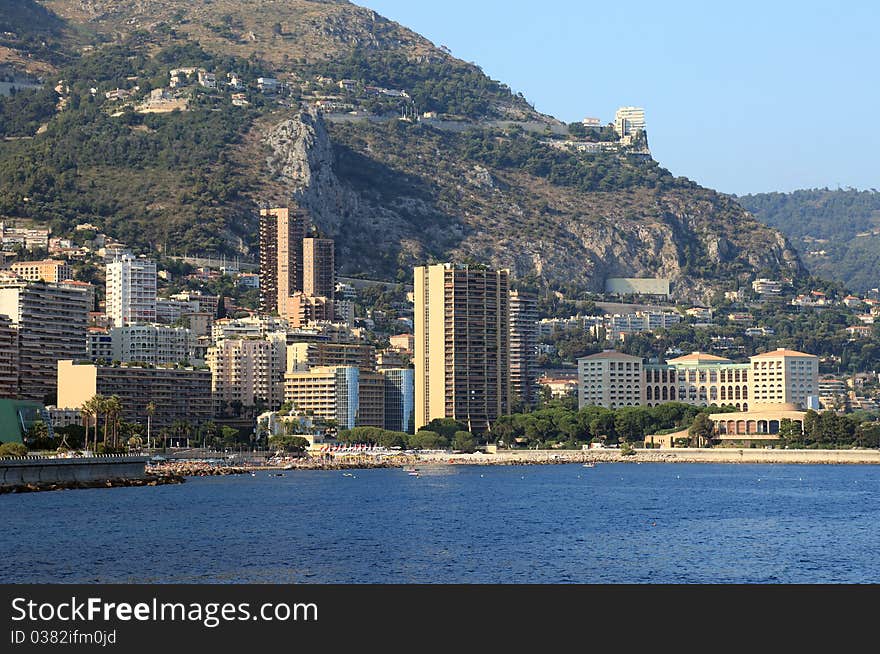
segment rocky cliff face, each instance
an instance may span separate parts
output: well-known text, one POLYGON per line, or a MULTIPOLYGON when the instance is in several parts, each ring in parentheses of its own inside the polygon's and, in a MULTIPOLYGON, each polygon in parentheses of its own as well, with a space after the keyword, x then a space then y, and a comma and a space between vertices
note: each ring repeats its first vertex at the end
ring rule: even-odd
POLYGON ((277 190, 273 202, 295 202, 310 211, 319 230, 337 240, 342 270, 390 277, 399 270, 431 260, 472 260, 510 269, 518 277, 537 276, 550 287, 602 291, 607 277, 669 277, 677 298, 702 300, 717 287, 744 284, 762 271, 802 272, 800 261, 781 234, 758 223, 735 203, 707 189, 635 189, 605 193, 587 193, 551 184, 520 171, 496 169, 463 159, 440 146, 451 143, 448 135, 424 134, 407 135, 392 126, 328 126, 316 115, 304 113, 270 127, 263 138, 269 152, 265 163, 277 190))

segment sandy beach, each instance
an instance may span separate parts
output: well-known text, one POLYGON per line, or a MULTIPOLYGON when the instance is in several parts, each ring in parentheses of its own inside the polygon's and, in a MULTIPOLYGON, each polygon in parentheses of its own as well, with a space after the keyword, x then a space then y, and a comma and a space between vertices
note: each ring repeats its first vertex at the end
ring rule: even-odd
POLYGON ((623 463, 732 463, 803 464, 857 464, 880 465, 880 450, 861 449, 857 450, 793 450, 746 448, 714 448, 710 449, 683 448, 679 449, 638 449, 634 455, 624 456, 616 449, 580 451, 533 450, 525 451, 503 451, 493 454, 420 454, 416 457, 423 463, 487 465, 531 465, 593 462, 600 463, 616 462, 623 463))

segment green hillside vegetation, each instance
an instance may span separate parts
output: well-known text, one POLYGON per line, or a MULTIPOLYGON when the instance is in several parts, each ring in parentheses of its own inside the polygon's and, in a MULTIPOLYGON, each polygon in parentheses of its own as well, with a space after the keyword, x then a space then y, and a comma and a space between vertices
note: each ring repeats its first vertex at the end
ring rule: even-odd
POLYGON ((812 274, 838 281, 857 293, 880 286, 880 202, 880 193, 873 189, 862 191, 851 189, 841 190, 813 189, 784 193, 767 193, 737 197, 737 201, 764 223, 781 231, 792 241, 812 274))
POLYGON ((327 76, 337 80, 350 79, 371 85, 406 91, 414 104, 417 113, 430 111, 477 118, 498 115, 497 104, 515 105, 528 110, 532 109, 521 96, 514 96, 507 86, 489 78, 476 66, 449 57, 441 59, 414 60, 399 52, 391 51, 379 52, 357 47, 344 59, 322 62, 308 67, 304 70, 307 74, 327 76))
MULTIPOLYGON (((223 65, 196 48, 161 51, 156 57, 129 56, 127 48, 120 45, 83 58, 64 71, 71 89, 68 107, 49 122, 47 131, 33 139, 12 141, 0 144, 0 214, 15 218, 27 218, 50 224, 54 230, 64 231, 83 221, 95 222, 121 240, 149 249, 170 240, 169 253, 182 253, 191 248, 206 252, 229 250, 237 237, 250 238, 248 221, 253 210, 250 200, 245 198, 246 174, 233 163, 229 152, 253 119, 253 112, 204 95, 194 98, 198 110, 171 114, 137 114, 130 111, 119 117, 110 117, 103 94, 107 90, 133 86, 128 77, 138 74, 146 78, 142 92, 150 88, 149 80, 166 76, 168 60, 223 65), (93 84, 99 89, 95 96, 90 93, 93 84)), ((54 113, 55 92, 21 92, 0 102, 0 129, 2 135, 34 134, 34 125, 54 113)), ((247 62, 233 62, 245 70, 247 62)))

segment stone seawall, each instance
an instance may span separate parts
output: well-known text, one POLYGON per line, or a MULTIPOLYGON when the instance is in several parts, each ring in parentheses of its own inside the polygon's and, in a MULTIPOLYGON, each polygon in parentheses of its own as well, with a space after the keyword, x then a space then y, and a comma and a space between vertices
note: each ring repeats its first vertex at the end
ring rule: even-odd
POLYGON ((130 456, 111 456, 68 458, 53 458, 31 457, 8 459, 0 459, 0 488, 33 485, 66 485, 88 484, 113 480, 142 480, 147 478, 145 467, 148 457, 130 456))

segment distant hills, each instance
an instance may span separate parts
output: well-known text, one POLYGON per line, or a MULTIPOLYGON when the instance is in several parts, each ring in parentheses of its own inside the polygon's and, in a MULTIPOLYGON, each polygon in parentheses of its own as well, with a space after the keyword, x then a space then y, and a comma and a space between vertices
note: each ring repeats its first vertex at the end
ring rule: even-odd
POLYGON ((852 291, 861 292, 880 286, 880 193, 875 190, 830 189, 814 189, 783 193, 767 193, 742 196, 735 199, 760 221, 781 231, 796 247, 809 271, 816 276, 841 282, 852 291))
POLYGON ((256 255, 258 206, 297 203, 310 209, 321 232, 336 238, 342 273, 408 279, 413 263, 453 259, 511 268, 524 285, 560 291, 570 297, 603 289, 606 277, 667 277, 677 297, 698 300, 721 288, 737 288, 759 275, 796 276, 805 272, 797 254, 781 233, 760 223, 732 199, 668 172, 643 151, 630 148, 565 147, 568 128, 555 118, 540 114, 521 96, 413 32, 368 10, 344 1, 197 0, 184 3, 168 0, 21 0, 21 15, 0 41, 0 67, 44 78, 46 88, 0 101, 0 219, 42 221, 62 231, 80 222, 94 222, 131 244, 151 252, 256 255), (170 69, 201 69, 217 78, 202 85, 191 78, 170 89, 170 69), (259 78, 277 79, 282 89, 277 95, 256 83, 259 78), (186 111, 150 113, 172 102, 186 111), (234 71, 242 86, 227 86, 234 71), (61 79, 60 94, 50 91, 61 79))

